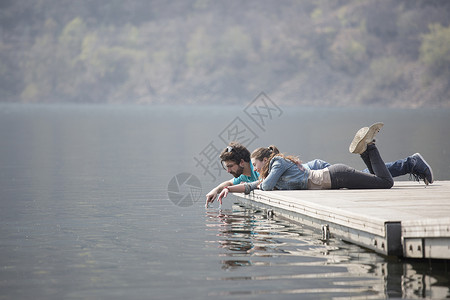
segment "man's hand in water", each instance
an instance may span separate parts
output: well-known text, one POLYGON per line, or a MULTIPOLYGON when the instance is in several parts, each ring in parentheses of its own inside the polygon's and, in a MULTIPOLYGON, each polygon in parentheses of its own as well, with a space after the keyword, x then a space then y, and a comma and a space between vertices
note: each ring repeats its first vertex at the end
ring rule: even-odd
POLYGON ((214 189, 210 191, 206 196, 206 200, 205 207, 207 208, 209 204, 209 203, 213 203, 218 194, 217 189, 214 189))
POLYGON ((214 202, 217 196, 223 189, 228 187, 233 186, 233 185, 232 181, 227 181, 223 182, 219 185, 210 191, 206 196, 206 200, 205 207, 207 208, 209 204, 214 202))

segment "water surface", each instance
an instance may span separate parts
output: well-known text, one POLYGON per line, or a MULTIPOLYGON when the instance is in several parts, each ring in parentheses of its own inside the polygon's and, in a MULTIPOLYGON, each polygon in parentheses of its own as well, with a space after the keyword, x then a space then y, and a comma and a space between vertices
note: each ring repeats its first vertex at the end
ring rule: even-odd
POLYGON ((351 297, 368 299, 391 298, 450 298, 448 262, 438 261, 418 261, 383 257, 360 247, 337 240, 322 241, 320 233, 306 226, 275 217, 269 219, 265 212, 238 203, 232 198, 228 198, 220 211, 216 205, 206 210, 203 206, 203 197, 191 206, 177 206, 168 198, 168 183, 177 174, 188 172, 200 179, 202 196, 229 175, 209 167, 215 178, 201 168, 196 160, 210 143, 219 146, 224 132, 237 117, 251 129, 256 137, 249 148, 275 144, 284 152, 299 154, 304 161, 318 157, 333 162, 342 162, 362 168, 360 159, 348 153, 348 144, 357 128, 380 120, 386 123, 377 141, 384 160, 393 160, 420 151, 433 167, 438 180, 450 180, 449 134, 449 110, 374 110, 353 109, 282 108, 282 114, 269 120, 261 128, 243 113, 243 107, 183 107, 12 105, 1 104, 0 111, 0 299, 154 299, 259 298, 345 299, 351 297))

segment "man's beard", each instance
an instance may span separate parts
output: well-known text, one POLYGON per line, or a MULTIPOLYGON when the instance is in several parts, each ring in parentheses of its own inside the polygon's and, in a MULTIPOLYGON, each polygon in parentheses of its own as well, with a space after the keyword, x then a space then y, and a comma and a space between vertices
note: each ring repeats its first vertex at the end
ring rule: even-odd
POLYGON ((234 176, 236 178, 237 178, 243 174, 244 167, 242 167, 238 165, 238 170, 235 172, 230 172, 230 174, 234 176))

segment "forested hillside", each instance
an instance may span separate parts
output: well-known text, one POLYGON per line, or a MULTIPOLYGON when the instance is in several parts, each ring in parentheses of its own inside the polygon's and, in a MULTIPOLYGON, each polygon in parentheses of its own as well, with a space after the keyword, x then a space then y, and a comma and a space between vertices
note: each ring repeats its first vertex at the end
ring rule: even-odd
POLYGON ((224 0, 131 0, 127 1, 115 0, 102 1, 94 0, 0 0, 0 102, 165 103, 234 103, 251 101, 262 90, 279 103, 318 106, 346 106, 369 105, 400 107, 450 107, 450 0, 285 1, 252 0, 248 1, 224 0))

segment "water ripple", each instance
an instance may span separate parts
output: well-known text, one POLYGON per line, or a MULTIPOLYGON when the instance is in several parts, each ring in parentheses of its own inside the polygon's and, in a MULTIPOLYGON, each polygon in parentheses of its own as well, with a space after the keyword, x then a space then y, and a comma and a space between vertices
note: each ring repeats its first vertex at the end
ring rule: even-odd
POLYGON ((211 209, 206 211, 206 230, 213 233, 215 238, 205 242, 207 247, 216 247, 221 249, 219 256, 223 276, 207 277, 207 281, 224 282, 234 281, 234 285, 224 285, 223 290, 210 291, 209 296, 254 296, 259 298, 264 295, 302 295, 302 299, 306 298, 363 299, 375 299, 418 294, 413 290, 405 291, 405 286, 418 290, 411 281, 411 277, 405 277, 406 281, 401 284, 394 284, 397 279, 392 280, 393 270, 389 270, 388 264, 384 258, 372 252, 338 240, 322 241, 320 231, 276 217, 268 218, 264 212, 236 203, 231 210, 215 210, 211 209))

